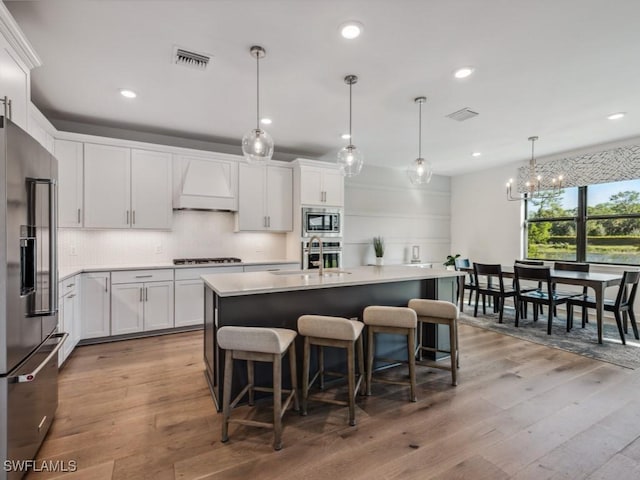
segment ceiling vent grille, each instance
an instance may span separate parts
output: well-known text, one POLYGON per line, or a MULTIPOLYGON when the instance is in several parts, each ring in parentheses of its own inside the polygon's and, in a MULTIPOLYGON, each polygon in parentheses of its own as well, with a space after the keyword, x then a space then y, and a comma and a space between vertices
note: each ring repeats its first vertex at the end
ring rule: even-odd
POLYGON ((201 70, 205 70, 209 63, 211 56, 201 53, 199 53, 176 47, 174 49, 173 62, 174 64, 201 70))
POLYGON ((464 121, 475 117, 479 115, 479 113, 471 110, 467 107, 462 109, 447 115, 447 117, 457 121, 464 121))

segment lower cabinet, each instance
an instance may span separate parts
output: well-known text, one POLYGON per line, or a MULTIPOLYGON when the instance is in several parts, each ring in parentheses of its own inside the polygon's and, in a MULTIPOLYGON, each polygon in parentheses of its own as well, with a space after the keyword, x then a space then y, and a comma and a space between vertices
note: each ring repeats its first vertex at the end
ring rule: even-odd
POLYGON ((117 335, 126 334, 170 328, 174 327, 174 292, 173 271, 167 270, 114 272, 112 276, 111 309, 111 335, 117 335), (132 279, 144 279, 149 281, 141 281, 129 283, 132 279))
POLYGON ((204 282, 199 279, 193 279, 189 280, 175 280, 175 326, 180 327, 196 325, 203 325, 204 305, 204 282))
POLYGON ((81 286, 82 291, 81 300, 81 316, 80 320, 81 330, 81 339, 87 339, 105 337, 111 335, 110 310, 110 300, 111 276, 110 272, 82 273, 81 286))
POLYGON ((58 358, 58 365, 62 365, 74 349, 81 337, 80 310, 80 299, 79 292, 80 288, 78 284, 79 276, 74 276, 59 283, 59 295, 58 331, 68 333, 67 339, 59 351, 58 358))

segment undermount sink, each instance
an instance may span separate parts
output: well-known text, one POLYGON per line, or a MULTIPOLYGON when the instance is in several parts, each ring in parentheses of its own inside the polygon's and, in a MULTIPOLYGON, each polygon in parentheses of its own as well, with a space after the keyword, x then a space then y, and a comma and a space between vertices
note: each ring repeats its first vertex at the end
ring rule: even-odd
MULTIPOLYGON (((304 277, 308 277, 319 276, 319 271, 316 269, 312 270, 289 270, 273 271, 269 273, 276 275, 299 276, 304 277)), ((325 269, 323 273, 323 277, 328 277, 337 276, 345 274, 351 274, 351 272, 345 270, 339 269, 325 269)))

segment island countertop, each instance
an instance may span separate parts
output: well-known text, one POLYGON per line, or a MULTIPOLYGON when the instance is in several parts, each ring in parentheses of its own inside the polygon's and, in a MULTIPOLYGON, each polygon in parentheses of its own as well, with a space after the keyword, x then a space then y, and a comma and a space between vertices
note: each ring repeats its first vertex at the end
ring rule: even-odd
POLYGON ((224 297, 327 288, 427 279, 463 276, 465 273, 441 269, 422 268, 418 266, 360 266, 346 269, 325 269, 325 274, 321 277, 317 270, 269 272, 253 272, 206 275, 201 276, 205 284, 219 296, 224 297))

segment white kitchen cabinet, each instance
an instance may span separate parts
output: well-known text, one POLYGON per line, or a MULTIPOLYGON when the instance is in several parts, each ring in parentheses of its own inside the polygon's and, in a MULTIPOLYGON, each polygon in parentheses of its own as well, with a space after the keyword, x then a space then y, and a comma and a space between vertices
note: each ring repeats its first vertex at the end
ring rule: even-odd
POLYGON ((111 277, 109 272, 97 272, 95 273, 84 273, 81 277, 81 316, 80 320, 81 328, 81 338, 84 339, 106 337, 110 335, 110 282, 111 277))
POLYGON ((80 298, 79 293, 80 287, 78 284, 79 276, 74 276, 59 283, 59 299, 58 304, 59 308, 58 315, 58 331, 68 333, 68 337, 59 352, 58 359, 58 364, 62 365, 74 349, 80 339, 81 334, 80 315, 80 298))
POLYGON ((128 334, 174 327, 174 292, 173 271, 168 269, 159 270, 120 271, 112 273, 112 288, 111 301, 112 323, 111 335, 128 334))
POLYGON ((82 218, 83 210, 82 206, 83 194, 83 143, 56 139, 54 143, 54 155, 58 161, 58 219, 60 227, 75 228, 82 227, 82 218))
POLYGON ((130 228, 131 222, 131 214, 130 210, 131 200, 131 150, 127 148, 87 143, 84 143, 84 226, 88 228, 130 228))
POLYGON ((170 153, 133 149, 131 153, 131 224, 132 228, 155 229, 170 229, 172 217, 172 200, 171 196, 172 180, 172 159, 170 153))
POLYGON ((183 327, 197 325, 204 326, 204 283, 200 276, 221 273, 232 273, 243 272, 243 266, 222 266, 220 267, 209 267, 177 268, 175 271, 175 327, 183 327))
POLYGON ((171 155, 167 153, 125 148, 113 146, 84 143, 84 205, 85 209, 84 226, 88 228, 124 228, 169 229, 171 225, 172 208, 171 203, 171 155))
POLYGON ((340 207, 344 206, 344 179, 340 171, 332 167, 324 167, 300 165, 300 201, 302 205, 316 205, 340 207))
POLYGON ((0 98, 4 101, 6 97, 6 103, 0 105, 0 115, 8 117, 16 124, 26 131, 28 131, 28 108, 30 101, 30 71, 23 63, 13 49, 2 35, 0 35, 0 98))
POLYGON ((290 168, 274 166, 259 166, 239 164, 239 201, 237 217, 237 231, 293 231, 293 174, 290 168))

